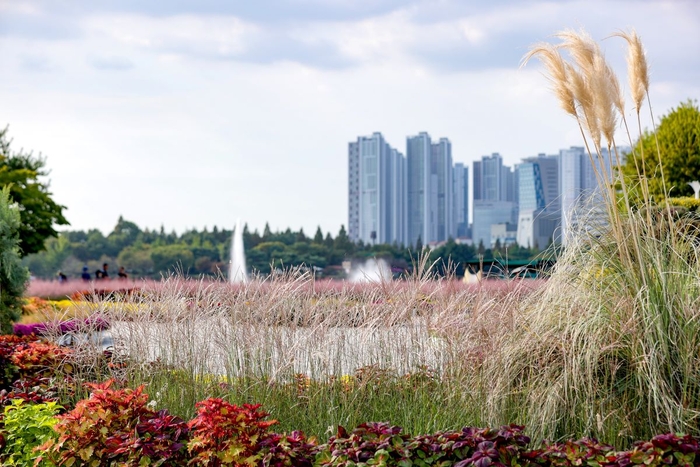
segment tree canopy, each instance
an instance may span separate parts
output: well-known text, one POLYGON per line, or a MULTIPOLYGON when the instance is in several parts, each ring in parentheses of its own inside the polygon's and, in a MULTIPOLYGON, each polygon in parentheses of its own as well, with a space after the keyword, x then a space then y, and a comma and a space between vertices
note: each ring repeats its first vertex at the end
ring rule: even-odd
POLYGON ((11 140, 7 138, 8 128, 0 130, 0 187, 8 187, 10 199, 18 204, 20 219, 19 232, 18 230, 20 254, 24 256, 43 250, 45 240, 50 237, 56 237, 58 233, 54 228, 55 225, 69 225, 62 212, 65 208, 54 201, 47 182, 43 182, 39 179, 49 174, 44 168, 46 162, 41 156, 35 157, 32 153, 18 152, 13 152, 11 148, 11 140))
POLYGON ((660 122, 655 132, 646 131, 639 140, 628 157, 623 170, 628 179, 638 182, 645 174, 648 181, 650 195, 656 200, 671 196, 693 196, 693 190, 687 183, 700 179, 700 111, 696 102, 688 100, 661 118, 660 122), (664 192, 662 173, 666 186, 666 192, 664 192), (659 156, 662 162, 660 167, 659 156))
POLYGON ((29 272, 21 263, 18 245, 18 232, 20 225, 20 213, 17 205, 10 200, 8 187, 0 189, 0 334, 10 334, 12 330, 12 323, 19 318, 21 311, 21 299, 29 277, 29 272))
MULTIPOLYGON (((202 275, 217 276, 228 271, 232 231, 215 227, 201 230, 193 229, 179 234, 166 232, 164 226, 157 230, 142 228, 120 216, 112 232, 105 236, 97 229, 86 231, 65 231, 47 241, 45 251, 27 256, 23 261, 36 277, 53 278, 59 270, 72 278, 79 278, 84 264, 92 272, 106 262, 116 269, 123 265, 132 278, 144 277, 159 278, 174 271, 189 275, 202 275)), ((266 224, 262 235, 256 230, 250 230, 246 224, 243 230, 243 240, 249 272, 266 275, 274 270, 299 267, 312 269, 317 277, 344 277, 343 261, 363 262, 370 257, 386 259, 395 273, 410 272, 414 263, 424 251, 422 247, 404 247, 393 244, 371 244, 355 243, 349 240, 345 227, 341 226, 336 236, 317 228, 313 237, 307 236, 302 230, 294 231, 290 229, 274 232, 266 224)), ((453 268, 458 278, 464 274, 465 263, 481 257, 475 247, 450 240, 430 251, 430 264, 435 263, 435 272, 440 275, 449 274, 453 268)), ((481 256, 485 261, 500 260, 531 259, 538 254, 537 250, 513 245, 499 249, 483 249, 481 256)))

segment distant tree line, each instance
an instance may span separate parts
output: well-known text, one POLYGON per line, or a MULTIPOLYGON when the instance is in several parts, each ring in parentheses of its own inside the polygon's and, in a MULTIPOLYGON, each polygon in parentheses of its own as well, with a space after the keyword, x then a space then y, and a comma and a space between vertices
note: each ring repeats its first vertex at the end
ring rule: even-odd
MULTIPOLYGON (((54 278, 61 271, 70 278, 79 278, 83 267, 87 265, 92 274, 106 262, 114 272, 122 265, 132 278, 157 278, 176 272, 189 276, 215 276, 227 273, 231 246, 232 230, 217 228, 199 230, 193 229, 182 233, 168 232, 162 227, 158 230, 142 229, 133 222, 120 217, 114 229, 106 236, 97 229, 60 232, 57 237, 45 241, 45 250, 25 257, 23 261, 35 277, 54 278)), ((284 270, 293 267, 309 268, 319 277, 340 277, 344 276, 343 261, 363 261, 369 258, 382 258, 388 261, 395 272, 410 271, 424 249, 421 244, 409 248, 396 245, 382 244, 372 245, 351 242, 343 225, 335 236, 318 228, 313 235, 307 235, 303 230, 274 232, 266 225, 262 233, 255 230, 251 232, 247 225, 242 229, 247 265, 250 272, 266 275, 274 269, 284 270)), ((451 266, 459 276, 464 274, 464 262, 492 258, 528 259, 534 256, 534 250, 513 246, 489 250, 450 241, 430 251, 430 259, 438 273, 445 274, 451 266)))

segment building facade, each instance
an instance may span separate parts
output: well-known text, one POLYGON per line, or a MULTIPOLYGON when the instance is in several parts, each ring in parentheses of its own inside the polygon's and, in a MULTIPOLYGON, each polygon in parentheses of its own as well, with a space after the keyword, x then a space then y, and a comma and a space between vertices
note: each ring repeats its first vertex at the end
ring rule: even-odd
POLYGON ((431 169, 432 144, 430 136, 424 131, 415 136, 407 137, 406 146, 407 170, 407 191, 408 245, 416 245, 419 240, 423 244, 431 242, 437 235, 436 223, 434 217, 437 202, 436 193, 436 181, 431 169))
POLYGON ((474 190, 472 236, 474 245, 482 244, 486 248, 490 248, 494 242, 491 235, 491 224, 508 224, 515 225, 517 218, 517 199, 515 174, 511 168, 504 165, 502 157, 498 152, 482 157, 480 161, 474 161, 473 168, 474 190))
POLYGON ((513 201, 493 201, 481 199, 473 202, 473 216, 472 235, 473 245, 478 246, 483 245, 484 248, 491 248, 496 240, 491 236, 492 230, 492 226, 498 224, 510 224, 514 226, 517 220, 517 207, 513 201))
POLYGON ((442 242, 455 237, 456 231, 454 203, 455 199, 454 190, 454 169, 453 165, 451 144, 448 138, 441 138, 439 142, 431 145, 431 159, 432 173, 435 186, 434 191, 436 198, 434 202, 435 209, 434 220, 436 224, 436 235, 433 241, 442 242))
POLYGON ((561 214, 559 191, 559 155, 548 156, 541 154, 536 157, 526 158, 517 167, 519 193, 517 239, 519 245, 531 248, 543 249, 553 242, 558 242, 558 236, 561 214))
POLYGON ((456 234, 456 238, 463 238, 470 237, 469 220, 469 169, 462 163, 456 163, 454 166, 454 202, 455 212, 456 234))
POLYGON ((372 135, 365 137, 359 137, 357 141, 349 144, 348 151, 349 181, 349 194, 348 233, 351 240, 372 244, 383 243, 396 243, 403 244, 405 240, 405 157, 386 142, 380 132, 372 135))

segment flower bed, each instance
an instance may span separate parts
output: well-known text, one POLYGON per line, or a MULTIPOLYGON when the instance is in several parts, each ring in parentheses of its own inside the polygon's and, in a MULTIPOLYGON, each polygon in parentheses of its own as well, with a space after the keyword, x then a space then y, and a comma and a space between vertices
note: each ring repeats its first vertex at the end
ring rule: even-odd
POLYGON ((20 336, 29 336, 33 335, 40 336, 44 336, 50 334, 64 334, 70 332, 79 332, 87 330, 92 331, 97 331, 104 330, 109 328, 109 322, 105 319, 101 317, 90 317, 85 319, 73 319, 57 322, 43 322, 28 324, 16 324, 13 326, 14 334, 20 336))
POLYGON ((60 367, 69 359, 71 351, 25 336, 0 336, 0 407, 0 461, 5 465, 112 465, 220 466, 226 465, 324 467, 379 466, 418 467, 437 466, 443 467, 532 466, 568 466, 612 467, 678 465, 700 465, 700 444, 697 438, 685 435, 665 434, 634 444, 630 450, 620 451, 591 439, 544 444, 532 448, 522 426, 510 425, 495 429, 469 427, 413 437, 390 423, 363 423, 351 431, 338 427, 336 434, 323 443, 300 432, 277 433, 272 430, 276 423, 258 405, 236 405, 219 398, 210 398, 196 404, 196 416, 187 422, 165 410, 155 410, 143 386, 133 389, 112 381, 84 384, 91 393, 72 407, 59 406, 50 388, 51 381, 64 376, 60 367))

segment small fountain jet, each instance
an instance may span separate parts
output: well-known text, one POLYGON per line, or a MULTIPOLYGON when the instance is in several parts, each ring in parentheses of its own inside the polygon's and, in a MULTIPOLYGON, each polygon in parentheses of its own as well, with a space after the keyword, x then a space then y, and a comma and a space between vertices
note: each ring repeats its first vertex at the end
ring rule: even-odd
POLYGON ((241 225, 240 219, 238 219, 232 236, 231 255, 230 262, 229 279, 231 283, 243 283, 248 281, 244 247, 243 240, 243 231, 241 225))

